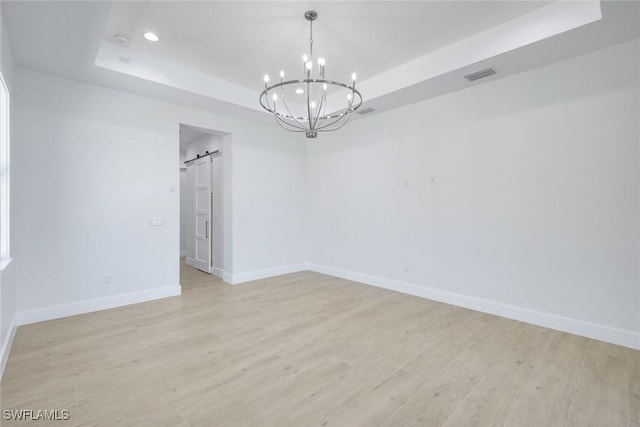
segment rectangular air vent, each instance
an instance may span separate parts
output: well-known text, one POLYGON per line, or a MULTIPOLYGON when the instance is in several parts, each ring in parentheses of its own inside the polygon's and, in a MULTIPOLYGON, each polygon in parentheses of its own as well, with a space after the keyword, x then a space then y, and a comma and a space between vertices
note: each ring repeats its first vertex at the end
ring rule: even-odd
POLYGON ((463 76, 470 81, 474 81, 480 79, 496 74, 495 70, 491 68, 488 68, 463 76))
POLYGON ((368 114, 376 110, 372 109, 374 108, 369 107, 366 107, 356 110, 357 113, 363 115, 368 114))

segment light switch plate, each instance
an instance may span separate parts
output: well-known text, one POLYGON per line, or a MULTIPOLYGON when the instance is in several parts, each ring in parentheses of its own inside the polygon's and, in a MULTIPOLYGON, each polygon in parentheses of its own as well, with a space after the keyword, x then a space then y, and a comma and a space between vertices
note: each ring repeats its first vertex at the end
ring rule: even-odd
POLYGON ((149 216, 147 225, 150 227, 155 227, 164 226, 165 224, 165 217, 150 217, 149 216))

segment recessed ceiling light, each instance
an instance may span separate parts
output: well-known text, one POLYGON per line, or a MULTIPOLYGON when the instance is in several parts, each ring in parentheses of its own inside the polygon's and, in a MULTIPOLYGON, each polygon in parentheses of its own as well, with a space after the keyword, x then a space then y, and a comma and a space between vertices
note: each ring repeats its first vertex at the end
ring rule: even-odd
POLYGON ((303 94, 304 92, 305 91, 301 88, 297 88, 295 92, 298 94, 303 94))
POLYGON ((144 38, 149 41, 155 42, 159 41, 159 38, 155 33, 151 32, 147 32, 144 34, 144 38))

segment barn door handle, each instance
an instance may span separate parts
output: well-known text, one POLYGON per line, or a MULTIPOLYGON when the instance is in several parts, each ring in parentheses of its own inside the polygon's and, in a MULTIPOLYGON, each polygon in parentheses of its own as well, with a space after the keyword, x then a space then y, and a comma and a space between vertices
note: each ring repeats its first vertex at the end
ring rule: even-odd
POLYGON ((205 221, 205 238, 209 238, 209 221, 205 221))

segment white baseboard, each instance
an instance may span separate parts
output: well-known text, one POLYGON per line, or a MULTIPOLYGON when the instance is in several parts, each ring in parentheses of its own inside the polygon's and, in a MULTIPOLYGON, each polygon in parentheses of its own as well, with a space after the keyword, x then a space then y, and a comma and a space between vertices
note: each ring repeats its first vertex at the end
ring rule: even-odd
MULTIPOLYGON (((210 272, 208 273, 215 275, 215 276, 220 278, 224 281, 228 283, 232 283, 233 278, 234 277, 230 274, 225 273, 223 269, 217 267, 211 266, 210 268, 210 272)), ((185 263, 195 268, 195 262, 196 261, 191 258, 187 257, 185 259, 185 263)))
POLYGON ((30 310, 21 311, 17 313, 17 326, 61 318, 123 306, 170 297, 181 295, 181 285, 158 288, 139 292, 118 295, 102 298, 87 300, 74 303, 46 307, 30 310))
POLYGON ((220 268, 213 266, 209 269, 211 269, 211 274, 224 280, 224 270, 220 268))
POLYGON ((190 266, 198 270, 206 272, 206 273, 213 274, 213 270, 215 268, 212 266, 209 267, 209 271, 202 270, 200 267, 201 266, 196 266, 196 262, 193 258, 187 257, 185 257, 185 263, 190 266))
POLYGON ((416 296, 499 316, 553 329, 623 346, 640 350, 640 333, 616 328, 552 314, 468 296, 383 278, 316 264, 309 264, 309 270, 316 272, 416 296))
POLYGON ((0 381, 2 377, 8 360, 8 359, 17 328, 17 315, 14 315, 11 322, 9 329, 1 348, 0 353, 0 381))
POLYGON ((230 275, 229 280, 224 279, 227 282, 233 284, 237 284, 276 276, 308 270, 308 265, 304 262, 299 264, 295 264, 260 270, 249 272, 230 275))

